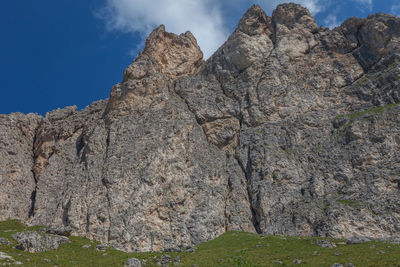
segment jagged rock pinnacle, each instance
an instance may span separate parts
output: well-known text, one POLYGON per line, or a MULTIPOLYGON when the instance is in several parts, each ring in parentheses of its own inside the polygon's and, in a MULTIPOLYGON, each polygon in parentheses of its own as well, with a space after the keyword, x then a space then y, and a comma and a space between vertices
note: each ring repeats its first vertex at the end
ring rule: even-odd
MULTIPOLYGON (((200 66, 203 62, 203 55, 194 36, 188 31, 179 35, 173 33, 165 32, 165 25, 161 25, 153 30, 146 40, 145 48, 132 63, 132 64, 125 69, 123 82, 114 86, 112 89, 106 111, 106 115, 114 110, 114 114, 122 115, 132 112, 132 108, 137 109, 144 109, 151 99, 156 95, 168 91, 168 84, 183 76, 195 74, 200 66)), ((113 116, 107 116, 108 119, 113 116)))
POLYGON ((173 80, 181 76, 186 75, 194 74, 203 61, 203 55, 194 36, 188 31, 182 34, 178 35, 171 33, 165 31, 165 25, 159 25, 147 38, 145 47, 134 62, 124 71, 124 81, 143 77, 143 73, 149 72, 142 67, 147 65, 143 64, 143 60, 146 61, 150 58, 156 62, 159 66, 151 66, 158 68, 167 77, 173 80))
POLYGON ((252 35, 259 34, 266 31, 267 30, 272 32, 271 21, 270 17, 268 17, 262 8, 258 5, 253 5, 252 7, 248 9, 239 22, 238 26, 238 30, 239 30, 249 35, 252 35))
POLYGON ((318 28, 317 24, 314 18, 310 13, 308 9, 303 7, 300 5, 292 3, 284 4, 278 5, 272 14, 272 19, 274 24, 279 28, 279 26, 284 25, 289 31, 295 28, 306 29, 311 32, 317 32, 318 28))

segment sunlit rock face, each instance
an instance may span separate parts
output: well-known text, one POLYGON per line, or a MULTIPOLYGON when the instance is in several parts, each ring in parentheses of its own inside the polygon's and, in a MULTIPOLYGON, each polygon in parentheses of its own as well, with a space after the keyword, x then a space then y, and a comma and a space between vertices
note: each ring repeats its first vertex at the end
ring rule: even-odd
POLYGON ((73 107, 55 110, 45 116, 16 114, 0 115, 0 219, 20 219, 35 224, 72 227, 75 234, 89 237, 127 251, 172 250, 195 245, 215 237, 228 230, 303 236, 313 235, 343 237, 358 235, 376 238, 400 236, 400 52, 400 18, 385 14, 376 14, 365 19, 351 18, 333 30, 318 26, 308 10, 296 4, 282 4, 269 17, 257 4, 248 10, 228 40, 205 62, 194 35, 189 32, 179 35, 166 32, 163 25, 155 29, 147 39, 145 48, 125 71, 123 81, 112 88, 109 99, 98 101, 80 111, 73 107))

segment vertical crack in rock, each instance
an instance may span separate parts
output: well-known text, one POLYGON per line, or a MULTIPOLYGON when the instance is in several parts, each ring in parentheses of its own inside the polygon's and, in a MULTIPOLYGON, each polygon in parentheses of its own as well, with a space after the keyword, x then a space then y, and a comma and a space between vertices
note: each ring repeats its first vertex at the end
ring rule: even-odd
MULTIPOLYGON (((258 220, 257 219, 256 211, 253 205, 253 199, 250 188, 251 171, 250 152, 249 148, 248 155, 249 153, 247 166, 245 167, 241 164, 240 160, 236 158, 235 159, 240 167, 245 177, 246 185, 246 189, 248 196, 249 202, 249 206, 252 216, 252 222, 255 229, 257 233, 261 233, 258 220)), ((237 135, 238 141, 240 138, 240 133, 243 126, 243 114, 241 105, 241 101, 234 96, 231 96, 226 92, 222 82, 218 78, 216 79, 220 86, 223 94, 227 97, 235 101, 240 107, 240 112, 237 116, 233 116, 238 120, 240 126, 237 135)), ((198 125, 202 128, 206 138, 209 143, 212 144, 208 139, 205 131, 200 120, 196 115, 195 110, 192 110, 187 100, 181 95, 180 95, 178 90, 174 90, 177 96, 183 100, 186 105, 188 109, 194 116, 198 125)), ((228 220, 229 220, 227 212, 227 203, 229 199, 232 188, 230 177, 228 177, 228 194, 225 200, 224 214, 225 218, 225 229, 227 232, 228 226, 228 220)), ((247 105, 249 105, 248 98, 246 101, 247 105)))
MULTIPOLYGON (((225 216, 224 224, 225 232, 229 231, 228 230, 228 224, 229 220, 228 211, 227 213, 229 199, 232 192, 232 186, 231 177, 229 173, 228 172, 228 176, 227 183, 228 187, 227 189, 228 191, 225 197, 224 202, 224 218, 225 216)), ((225 165, 227 169, 228 167, 228 155, 225 155, 226 159, 225 160, 225 165)))
MULTIPOLYGON (((83 164, 87 167, 87 158, 88 149, 85 137, 86 133, 84 128, 82 131, 82 132, 76 141, 76 149, 77 157, 79 158, 79 162, 80 164, 85 163, 83 164)), ((92 131, 90 135, 94 134, 93 133, 93 131, 92 131)))
POLYGON ((28 217, 30 218, 34 216, 34 211, 36 198, 37 186, 37 182, 35 178, 34 177, 35 183, 35 189, 32 191, 30 199, 31 199, 31 207, 29 211, 28 217))
POLYGON ((35 188, 34 189, 31 193, 31 198, 30 196, 31 202, 31 206, 29 211, 28 218, 30 218, 34 216, 35 214, 35 205, 36 201, 37 191, 38 178, 36 174, 35 167, 37 158, 36 153, 36 142, 38 137, 39 131, 40 126, 41 128, 41 124, 40 124, 36 127, 35 131, 32 146, 32 166, 31 170, 33 179, 35 184, 35 188))
MULTIPOLYGON (((77 157, 80 157, 80 154, 85 145, 85 143, 83 137, 84 133, 82 130, 82 132, 78 138, 77 137, 76 144, 76 149, 77 157)), ((82 163, 82 158, 81 161, 82 163)), ((83 156, 82 157, 83 159, 83 156)))
POLYGON ((108 243, 110 239, 111 225, 111 213, 110 211, 111 207, 111 203, 109 193, 109 187, 108 189, 109 182, 106 178, 105 175, 105 171, 104 167, 108 158, 108 154, 110 143, 110 135, 111 129, 109 128, 107 133, 106 146, 104 160, 102 174, 102 183, 105 188, 106 192, 107 208, 108 219, 109 223, 107 235, 107 239, 108 243))
MULTIPOLYGON (((193 114, 195 119, 197 123, 202 129, 207 139, 207 135, 202 125, 203 124, 199 118, 196 115, 195 111, 192 109, 191 108, 187 100, 175 89, 176 90, 171 91, 171 93, 173 93, 177 95, 180 99, 182 99, 186 106, 188 110, 189 111, 193 114)), ((176 85, 175 83, 174 88, 176 85)))
POLYGON ((243 164, 240 159, 235 156, 235 158, 242 171, 245 176, 246 184, 247 191, 249 200, 250 208, 252 216, 252 222, 257 233, 260 234, 262 233, 260 229, 259 220, 258 222, 257 216, 257 212, 255 208, 254 209, 253 199, 253 195, 251 191, 250 185, 251 181, 251 163, 250 152, 250 148, 248 148, 247 162, 245 167, 243 164))
MULTIPOLYGON (((230 199, 233 189, 230 173, 227 173, 228 176, 227 185, 228 194, 225 196, 224 203, 224 225, 225 231, 228 231, 229 220, 228 209, 228 203, 230 199)), ((207 141, 210 145, 214 145, 208 138, 207 134, 204 128, 203 127, 201 120, 197 117, 195 111, 191 109, 191 108, 186 98, 179 94, 179 90, 174 90, 175 94, 184 102, 187 107, 189 112, 191 112, 194 116, 197 123, 202 129, 202 130, 207 141)), ((229 160, 227 151, 225 154, 226 167, 228 170, 228 165, 227 161, 229 160)), ((241 125, 241 118, 238 118, 238 119, 241 125)), ((237 134, 238 136, 240 132, 240 128, 237 134)), ((219 147, 218 149, 222 151, 219 147)), ((236 98, 235 101, 237 101, 236 98)), ((222 85, 221 88, 222 90, 222 85)))
MULTIPOLYGON (((247 194, 248 194, 249 206, 251 213, 252 217, 252 221, 254 228, 258 234, 261 234, 260 225, 259 227, 259 222, 257 219, 257 214, 256 210, 253 205, 253 194, 252 194, 250 186, 251 182, 251 162, 250 147, 248 148, 247 157, 247 161, 246 166, 243 166, 243 165, 240 159, 235 155, 234 157, 241 169, 245 177, 247 194)), ((240 135, 243 128, 243 120, 244 120, 242 108, 243 107, 240 107, 239 122, 240 126, 238 134, 238 138, 239 142, 240 142, 240 135)), ((241 106, 241 102, 239 102, 240 106, 241 106)), ((238 143, 238 148, 240 144, 240 143, 238 143)))
POLYGON ((63 210, 62 221, 64 226, 68 226, 69 222, 69 220, 68 213, 71 206, 71 200, 70 198, 63 210))
POLYGON ((87 209, 86 216, 86 221, 85 230, 88 235, 90 228, 90 220, 89 209, 87 209))

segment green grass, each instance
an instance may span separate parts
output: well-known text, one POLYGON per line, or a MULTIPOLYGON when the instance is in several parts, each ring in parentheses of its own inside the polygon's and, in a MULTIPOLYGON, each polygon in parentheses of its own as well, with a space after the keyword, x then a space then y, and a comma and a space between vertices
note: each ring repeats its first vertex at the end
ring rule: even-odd
MULTIPOLYGON (((0 237, 5 237, 14 242, 13 246, 0 245, 0 251, 4 252, 24 264, 20 266, 60 266, 122 266, 131 257, 139 258, 148 262, 145 266, 157 266, 154 257, 160 258, 162 254, 168 254, 173 258, 181 256, 181 266, 191 266, 196 265, 200 267, 205 266, 330 266, 334 263, 352 263, 356 266, 400 266, 400 245, 375 242, 371 242, 355 245, 346 245, 344 240, 327 239, 336 243, 337 248, 322 248, 315 244, 322 238, 313 237, 303 238, 293 237, 271 236, 261 237, 255 234, 242 232, 228 232, 213 240, 199 245, 195 253, 182 252, 178 253, 126 253, 110 248, 105 252, 96 251, 95 246, 99 243, 80 237, 70 237, 71 244, 62 244, 58 250, 33 254, 15 249, 15 242, 11 237, 15 232, 27 229, 35 230, 39 227, 27 227, 17 221, 0 222, 0 237), (292 263, 296 258, 302 261, 300 265, 292 263), (91 248, 81 248, 87 244, 91 244, 91 248), (46 257, 50 262, 43 261, 46 257), (274 263, 276 260, 283 263, 274 263), (336 253, 341 253, 337 257, 336 253), (29 263, 25 259, 30 259, 29 263)), ((7 261, 0 261, 1 265, 7 261)))

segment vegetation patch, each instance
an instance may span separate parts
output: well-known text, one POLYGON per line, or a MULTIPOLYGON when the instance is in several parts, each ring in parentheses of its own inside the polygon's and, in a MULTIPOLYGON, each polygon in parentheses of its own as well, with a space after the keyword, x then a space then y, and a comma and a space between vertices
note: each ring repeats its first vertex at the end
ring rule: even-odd
POLYGON ((348 114, 343 114, 336 116, 334 120, 337 120, 344 117, 347 117, 347 121, 337 132, 338 136, 342 136, 350 126, 355 120, 368 114, 377 114, 381 113, 386 110, 397 106, 400 106, 400 103, 392 103, 394 104, 389 104, 384 106, 376 107, 369 109, 361 111, 348 114))
POLYGON ((345 205, 350 206, 354 206, 354 205, 358 204, 358 202, 354 200, 348 199, 341 199, 343 200, 339 200, 337 201, 345 205))
POLYGON ((347 263, 351 263, 355 266, 400 266, 400 245, 372 241, 354 245, 346 245, 345 240, 333 239, 325 239, 336 244, 335 248, 319 247, 317 242, 324 239, 319 237, 295 237, 273 236, 261 237, 257 234, 241 232, 227 232, 215 239, 200 245, 190 252, 163 252, 141 253, 126 253, 107 246, 105 251, 100 251, 95 248, 100 243, 81 237, 69 237, 71 244, 62 244, 58 250, 36 253, 31 253, 15 249, 16 243, 11 236, 18 231, 29 230, 37 230, 41 227, 28 227, 17 221, 0 222, 0 236, 13 242, 9 245, 0 245, 0 251, 10 256, 14 260, 6 259, 0 260, 0 265, 6 264, 15 265, 18 261, 20 266, 56 266, 60 267, 69 266, 122 266, 132 257, 142 260, 142 266, 160 266, 156 264, 164 257, 171 259, 169 266, 196 266, 200 267, 217 266, 255 266, 331 266, 335 263, 342 263, 345 267, 347 263))
POLYGON ((338 202, 344 205, 344 206, 358 210, 362 210, 360 209, 364 206, 368 207, 368 205, 358 200, 348 199, 340 199, 342 200, 338 200, 338 202))

